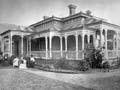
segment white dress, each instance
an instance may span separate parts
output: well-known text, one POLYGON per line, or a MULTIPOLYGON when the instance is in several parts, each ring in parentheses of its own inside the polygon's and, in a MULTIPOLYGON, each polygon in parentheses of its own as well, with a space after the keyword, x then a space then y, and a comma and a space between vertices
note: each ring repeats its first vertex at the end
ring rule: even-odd
POLYGON ((20 64, 19 68, 22 69, 27 69, 26 62, 27 61, 23 59, 23 63, 20 64))
POLYGON ((13 67, 18 66, 19 66, 19 62, 18 64, 19 60, 20 59, 16 58, 13 60, 13 67))
POLYGON ((31 57, 31 61, 34 62, 35 62, 35 61, 34 57, 31 57))

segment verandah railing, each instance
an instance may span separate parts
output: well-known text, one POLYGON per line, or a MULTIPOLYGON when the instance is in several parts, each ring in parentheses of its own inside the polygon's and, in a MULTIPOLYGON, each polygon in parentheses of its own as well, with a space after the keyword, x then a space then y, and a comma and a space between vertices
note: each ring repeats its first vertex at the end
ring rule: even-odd
POLYGON ((47 52, 45 51, 31 51, 31 54, 35 56, 34 57, 46 58, 50 59, 48 58, 58 59, 62 58, 71 59, 75 59, 73 60, 78 59, 78 60, 83 59, 83 56, 84 52, 82 51, 69 51, 65 52, 67 51, 62 51, 62 52, 59 50, 55 50, 57 51, 50 51, 52 52, 48 51, 47 52), (51 57, 50 55, 51 52, 51 57))

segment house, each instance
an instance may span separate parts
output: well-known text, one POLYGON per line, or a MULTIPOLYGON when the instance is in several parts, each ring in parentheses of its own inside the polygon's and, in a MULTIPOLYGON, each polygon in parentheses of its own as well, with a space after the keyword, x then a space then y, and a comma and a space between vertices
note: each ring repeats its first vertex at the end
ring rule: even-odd
POLYGON ((69 16, 63 18, 52 16, 53 17, 44 16, 42 20, 25 28, 22 30, 8 30, 2 33, 1 32, 2 44, 2 50, 3 54, 14 55, 18 55, 16 56, 23 55, 31 55, 31 54, 37 57, 48 59, 52 58, 56 59, 63 58, 78 60, 83 59, 84 57, 84 51, 87 45, 92 45, 96 48, 101 47, 105 55, 106 59, 119 57, 120 53, 120 26, 110 23, 103 19, 92 15, 91 11, 87 10, 88 11, 84 12, 81 11, 77 13, 75 12, 76 8, 76 6, 72 4, 68 6, 69 12, 69 16))

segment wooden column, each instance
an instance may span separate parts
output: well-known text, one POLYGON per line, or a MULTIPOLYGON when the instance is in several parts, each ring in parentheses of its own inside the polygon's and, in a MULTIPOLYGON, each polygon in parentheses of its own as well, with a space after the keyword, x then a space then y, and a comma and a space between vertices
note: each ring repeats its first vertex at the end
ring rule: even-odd
POLYGON ((50 54, 50 58, 52 58, 52 36, 49 37, 50 41, 49 39, 50 44, 49 42, 50 46, 49 44, 50 54))
POLYGON ((102 48, 103 39, 102 41, 102 37, 103 33, 102 35, 103 30, 101 28, 100 30, 100 45, 102 48))
POLYGON ((93 45, 96 49, 95 45, 96 47, 95 43, 96 45, 96 35, 94 33, 93 38, 93 45))
POLYGON ((118 54, 118 43, 119 45, 118 40, 118 32, 116 32, 116 47, 117 57, 119 57, 118 54))
POLYGON ((76 31, 76 37, 75 35, 76 39, 75 37, 76 41, 76 60, 78 60, 78 35, 76 31))
POLYGON ((31 36, 29 39, 29 54, 31 57, 31 36))
POLYGON ((60 47, 61 57, 63 57, 63 50, 62 41, 62 37, 60 37, 60 47))
POLYGON ((29 41, 27 37, 27 39, 27 57, 28 55, 28 51, 29 41))
POLYGON ((12 31, 10 34, 10 54, 12 57, 12 31))
POLYGON ((45 39, 46 51, 46 59, 48 59, 48 40, 46 35, 45 39))
POLYGON ((2 37, 1 45, 1 49, 4 54, 4 39, 3 38, 5 37, 2 37))
POLYGON ((108 55, 107 46, 107 29, 105 29, 105 55, 106 59, 108 59, 108 55))
POLYGON ((41 41, 40 43, 40 37, 39 40, 39 52, 41 48, 40 49, 41 46, 40 45, 41 41))
POLYGON ((67 36, 65 34, 65 47, 66 59, 67 57, 67 36))
MULTIPOLYGON (((84 51, 84 34, 82 34, 82 51, 84 51)), ((82 58, 84 59, 84 54, 83 52, 82 58)))
POLYGON ((88 35, 88 45, 90 42, 90 35, 88 35))
POLYGON ((23 48, 24 50, 23 46, 24 42, 23 44, 23 34, 22 32, 21 41, 21 54, 23 57, 23 48))

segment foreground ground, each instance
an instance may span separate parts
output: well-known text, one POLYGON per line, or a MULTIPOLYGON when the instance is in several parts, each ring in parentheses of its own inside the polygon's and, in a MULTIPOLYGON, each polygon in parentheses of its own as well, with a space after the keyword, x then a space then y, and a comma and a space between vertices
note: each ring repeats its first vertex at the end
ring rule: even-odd
POLYGON ((77 74, 73 74, 57 73, 49 72, 33 69, 22 70, 10 68, 1 68, 0 71, 0 90, 120 90, 120 72, 119 70, 108 72, 103 72, 91 73, 77 74))
POLYGON ((63 82, 61 81, 55 80, 41 76, 26 72, 22 70, 16 69, 0 69, 0 90, 91 90, 93 89, 89 89, 81 86, 75 85, 68 83, 63 82))

